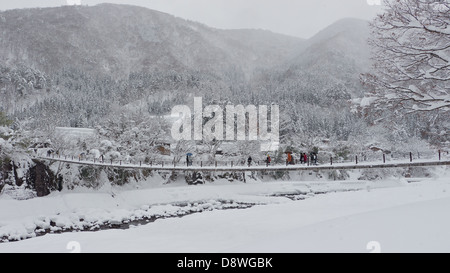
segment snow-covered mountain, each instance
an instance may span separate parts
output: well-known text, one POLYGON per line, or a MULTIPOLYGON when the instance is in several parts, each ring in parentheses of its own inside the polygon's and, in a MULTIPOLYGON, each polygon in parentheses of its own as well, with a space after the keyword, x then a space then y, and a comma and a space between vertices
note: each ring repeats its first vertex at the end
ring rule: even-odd
POLYGON ((249 73, 257 66, 265 67, 284 60, 288 54, 302 43, 302 39, 277 34, 266 31, 248 30, 220 30, 160 12, 135 6, 107 4, 102 4, 93 7, 69 6, 54 8, 15 10, 0 13, 0 39, 1 43, 0 58, 6 64, 23 62, 48 74, 69 67, 75 67, 89 73, 102 73, 116 77, 125 78, 133 72, 163 70, 175 70, 212 71, 218 73, 233 70, 249 73))
MULTIPOLYGON (((367 42, 370 32, 368 22, 363 20, 358 19, 346 18, 338 21, 320 32, 304 43, 295 57, 287 62, 286 65, 289 69, 285 79, 289 79, 293 76, 306 78, 313 77, 319 77, 324 84, 328 83, 329 87, 339 85, 344 85, 349 95, 355 95, 360 96, 362 91, 359 84, 359 77, 361 73, 365 73, 369 71, 371 66, 370 57, 370 48, 367 42)), ((327 89, 322 86, 317 91, 319 92, 327 89)))

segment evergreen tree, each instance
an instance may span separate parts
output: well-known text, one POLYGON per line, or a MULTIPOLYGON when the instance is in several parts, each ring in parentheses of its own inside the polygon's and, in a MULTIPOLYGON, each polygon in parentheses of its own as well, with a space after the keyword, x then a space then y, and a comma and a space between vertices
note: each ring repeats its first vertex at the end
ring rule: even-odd
POLYGON ((5 126, 7 127, 9 126, 14 122, 8 118, 5 113, 0 111, 0 126, 5 126))

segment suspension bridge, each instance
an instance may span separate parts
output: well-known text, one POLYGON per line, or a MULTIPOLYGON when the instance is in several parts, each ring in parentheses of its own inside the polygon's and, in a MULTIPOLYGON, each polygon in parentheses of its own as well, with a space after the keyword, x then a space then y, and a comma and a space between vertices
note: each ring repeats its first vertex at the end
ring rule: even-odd
POLYGON ((188 166, 171 162, 134 163, 110 160, 109 162, 96 160, 97 159, 88 160, 74 159, 58 156, 46 157, 42 156, 38 156, 34 159, 46 161, 97 167, 108 167, 120 169, 135 170, 165 171, 176 172, 244 172, 251 171, 255 172, 276 171, 322 171, 345 170, 374 169, 402 168, 421 167, 446 166, 450 165, 450 160, 432 159, 425 159, 413 162, 412 158, 409 160, 402 160, 388 161, 384 160, 380 162, 358 162, 334 163, 331 161, 327 164, 315 164, 279 165, 256 164, 251 166, 243 165, 235 165, 231 162, 225 164, 217 162, 202 162, 193 166, 188 166))

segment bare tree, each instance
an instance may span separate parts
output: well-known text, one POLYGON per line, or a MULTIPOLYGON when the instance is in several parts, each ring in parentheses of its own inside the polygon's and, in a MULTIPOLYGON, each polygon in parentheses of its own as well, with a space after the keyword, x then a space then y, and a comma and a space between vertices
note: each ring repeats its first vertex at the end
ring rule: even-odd
POLYGON ((173 163, 175 164, 179 163, 186 155, 186 154, 195 150, 195 143, 196 142, 192 141, 180 140, 182 141, 178 141, 174 146, 171 151, 172 153, 173 158, 174 156, 173 163))
POLYGON ((369 42, 374 48, 374 62, 375 74, 363 75, 363 82, 372 86, 372 93, 366 96, 373 98, 368 106, 380 107, 399 110, 403 113, 411 113, 436 111, 448 113, 450 109, 450 6, 449 0, 385 0, 386 11, 376 17, 371 24, 372 34, 369 42))
POLYGON ((224 141, 219 141, 215 139, 214 139, 210 141, 204 140, 201 143, 201 144, 204 148, 205 155, 206 153, 208 157, 208 161, 213 162, 215 161, 216 155, 218 150, 221 146, 223 142, 224 141))

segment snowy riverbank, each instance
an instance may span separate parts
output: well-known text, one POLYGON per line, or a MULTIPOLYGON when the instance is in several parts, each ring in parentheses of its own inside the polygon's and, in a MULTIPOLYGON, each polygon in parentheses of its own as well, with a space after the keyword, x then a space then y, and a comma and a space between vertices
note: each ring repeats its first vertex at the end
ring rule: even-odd
POLYGON ((160 219, 146 225, 132 224, 126 229, 117 229, 49 234, 16 242, 0 243, 0 252, 70 252, 66 247, 70 241, 79 242, 82 252, 318 252, 368 252, 367 243, 376 241, 384 252, 450 252, 450 218, 447 211, 450 206, 450 175, 446 167, 440 167, 433 178, 422 179, 418 182, 410 183, 403 179, 386 179, 381 181, 307 182, 261 182, 249 184, 237 183, 219 183, 192 187, 179 184, 152 186, 143 184, 129 188, 103 188, 99 191, 58 192, 46 197, 19 201, 3 195, 0 199, 0 237, 13 239, 35 237, 38 230, 46 228, 58 232, 64 229, 89 230, 87 223, 122 223, 145 216, 160 215, 160 219), (230 209, 239 204, 247 204, 252 207, 242 210, 230 209))

